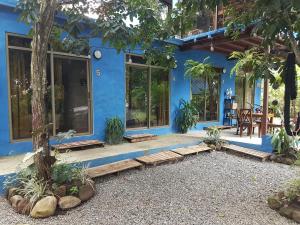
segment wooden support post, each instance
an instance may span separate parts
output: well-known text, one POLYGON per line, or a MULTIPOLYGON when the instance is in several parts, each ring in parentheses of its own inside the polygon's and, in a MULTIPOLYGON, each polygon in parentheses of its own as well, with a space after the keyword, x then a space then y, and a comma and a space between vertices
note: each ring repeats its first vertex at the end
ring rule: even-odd
POLYGON ((267 134, 268 118, 268 103, 269 81, 266 77, 264 80, 263 101, 263 114, 261 124, 261 134, 262 136, 267 134))

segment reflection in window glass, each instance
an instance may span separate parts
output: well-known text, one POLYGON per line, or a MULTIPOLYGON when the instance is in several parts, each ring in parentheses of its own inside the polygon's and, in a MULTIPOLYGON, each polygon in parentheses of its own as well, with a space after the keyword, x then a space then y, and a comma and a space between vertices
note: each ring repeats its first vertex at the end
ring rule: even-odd
POLYGON ((143 57, 135 55, 127 55, 126 58, 128 62, 129 58, 131 62, 126 65, 126 128, 145 128, 169 125, 169 72, 159 67, 149 66, 142 63, 144 59, 143 57), (130 63, 134 61, 137 64, 142 64, 140 65, 134 65, 130 63))
POLYGON ((70 130, 74 130, 78 133, 87 133, 89 130, 89 103, 88 99, 87 60, 78 60, 70 58, 62 58, 54 57, 54 71, 55 83, 54 90, 55 90, 56 132, 66 132, 70 130))
MULTIPOLYGON (((31 89, 30 85, 31 79, 30 69, 31 59, 31 52, 29 51, 10 49, 9 52, 9 61, 10 83, 11 112, 12 128, 12 135, 13 139, 21 139, 30 138, 32 134, 32 122, 31 99, 31 89)), ((48 59, 47 73, 48 93, 46 97, 47 99, 47 120, 51 123, 52 119, 51 106, 52 108, 51 99, 51 90, 50 83, 51 85, 50 70, 50 64, 48 59)), ((51 127, 48 128, 51 130, 51 127)))
POLYGON ((148 69, 140 67, 132 66, 126 66, 126 127, 129 128, 147 127, 148 125, 148 86, 148 69))
POLYGON ((152 68, 151 71, 151 116, 150 114, 151 122, 150 126, 159 126, 168 125, 169 121, 169 80, 168 71, 166 71, 162 69, 158 69, 152 68))
POLYGON ((198 111, 199 121, 216 121, 218 120, 219 106, 219 96, 220 98, 219 91, 219 76, 213 78, 206 76, 208 77, 202 78, 192 78, 191 83, 192 102, 198 111))

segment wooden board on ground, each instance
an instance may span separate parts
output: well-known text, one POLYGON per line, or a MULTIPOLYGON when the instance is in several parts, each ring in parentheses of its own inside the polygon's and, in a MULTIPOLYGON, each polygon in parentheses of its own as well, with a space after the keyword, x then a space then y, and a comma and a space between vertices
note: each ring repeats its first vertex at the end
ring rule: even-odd
POLYGON ((56 149, 61 152, 68 150, 76 150, 91 147, 104 147, 104 142, 102 142, 98 140, 87 140, 85 141, 81 141, 68 143, 64 144, 52 145, 52 148, 56 149))
POLYGON ((241 147, 242 146, 232 145, 226 145, 222 147, 224 148, 222 149, 229 151, 250 156, 260 159, 263 161, 267 160, 271 155, 270 153, 262 152, 263 151, 258 151, 253 149, 241 147))
POLYGON ((153 165, 153 166, 166 162, 175 162, 183 159, 183 156, 174 152, 170 151, 164 151, 162 152, 161 152, 149 155, 136 158, 136 160, 144 164, 149 165, 153 165))
POLYGON ((203 130, 207 130, 211 128, 216 128, 220 130, 230 129, 234 127, 230 126, 220 125, 221 126, 216 126, 204 127, 203 130))
POLYGON ((157 136, 152 134, 138 134, 134 135, 130 135, 124 136, 124 140, 125 139, 131 143, 134 143, 139 142, 152 140, 156 139, 157 136))
POLYGON ((193 154, 197 154, 201 152, 211 151, 212 149, 210 147, 203 145, 197 145, 195 146, 190 146, 190 147, 174 149, 174 150, 172 151, 176 153, 184 156, 193 154))
POLYGON ((129 159, 128 160, 124 160, 117 162, 108 164, 101 166, 91 168, 87 169, 87 174, 91 177, 93 178, 102 176, 110 174, 116 173, 127 170, 135 168, 141 168, 143 165, 139 162, 135 160, 129 159))

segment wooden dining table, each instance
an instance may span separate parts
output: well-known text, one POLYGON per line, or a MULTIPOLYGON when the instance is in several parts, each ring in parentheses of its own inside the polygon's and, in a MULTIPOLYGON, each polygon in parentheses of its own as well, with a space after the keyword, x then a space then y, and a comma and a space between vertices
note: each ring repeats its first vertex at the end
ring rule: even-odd
MULTIPOLYGON (((261 137, 261 127, 262 125, 261 120, 263 116, 263 113, 253 113, 252 115, 255 121, 258 125, 259 130, 258 131, 258 136, 261 137)), ((274 124, 273 121, 274 115, 273 113, 269 113, 268 116, 268 125, 267 123, 268 128, 274 129, 275 128, 280 128, 284 126, 281 124, 274 124)))

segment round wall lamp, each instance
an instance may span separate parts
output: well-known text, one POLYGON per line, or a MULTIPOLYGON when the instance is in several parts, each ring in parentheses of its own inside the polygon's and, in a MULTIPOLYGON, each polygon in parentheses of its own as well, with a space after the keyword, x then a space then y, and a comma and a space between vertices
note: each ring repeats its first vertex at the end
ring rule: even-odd
POLYGON ((102 58, 102 52, 99 50, 95 50, 93 53, 94 58, 98 60, 102 58))

